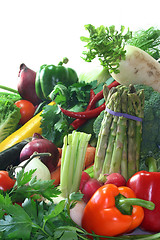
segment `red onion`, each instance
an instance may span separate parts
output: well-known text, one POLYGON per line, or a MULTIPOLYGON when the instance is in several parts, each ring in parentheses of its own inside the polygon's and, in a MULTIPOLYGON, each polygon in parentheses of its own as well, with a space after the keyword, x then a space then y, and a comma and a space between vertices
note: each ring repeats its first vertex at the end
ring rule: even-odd
POLYGON ((55 144, 48 140, 43 138, 38 138, 34 136, 33 135, 33 140, 25 145, 25 146, 21 151, 20 156, 20 160, 21 162, 29 158, 34 152, 43 153, 49 153, 52 155, 48 157, 42 157, 41 160, 48 168, 50 172, 54 171, 58 163, 59 159, 59 152, 57 147, 55 144))
POLYGON ((38 105, 41 101, 41 99, 39 99, 36 93, 35 86, 35 84, 36 72, 27 67, 23 62, 20 66, 20 68, 18 76, 18 82, 17 87, 18 91, 22 98, 29 101, 34 105, 38 105))

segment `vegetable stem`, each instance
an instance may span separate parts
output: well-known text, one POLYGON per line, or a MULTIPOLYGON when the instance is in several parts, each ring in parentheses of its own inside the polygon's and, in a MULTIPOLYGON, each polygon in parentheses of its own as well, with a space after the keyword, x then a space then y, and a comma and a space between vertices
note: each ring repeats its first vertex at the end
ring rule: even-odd
POLYGON ((14 93, 19 94, 18 90, 16 90, 12 88, 1 85, 0 84, 0 88, 14 93))
POLYGON ((85 156, 88 143, 91 137, 91 134, 85 134, 87 133, 73 131, 72 133, 65 136, 64 138, 64 142, 62 150, 61 166, 60 185, 61 193, 62 197, 68 198, 71 193, 79 191, 79 188, 81 176, 84 164, 85 156))

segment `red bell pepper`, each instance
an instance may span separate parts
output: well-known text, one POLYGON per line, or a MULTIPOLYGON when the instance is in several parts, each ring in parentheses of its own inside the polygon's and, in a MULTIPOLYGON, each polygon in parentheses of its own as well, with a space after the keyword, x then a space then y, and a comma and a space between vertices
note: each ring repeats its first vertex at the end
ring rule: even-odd
POLYGON ((153 211, 147 210, 149 209, 144 209, 144 218, 141 225, 140 226, 141 229, 151 232, 160 232, 160 186, 159 188, 160 180, 160 172, 157 172, 157 169, 154 158, 150 158, 149 157, 148 162, 149 171, 140 171, 136 173, 128 180, 127 185, 129 187, 135 192, 136 196, 137 197, 146 200, 151 201, 155 204, 155 208, 153 211))
POLYGON ((106 184, 99 188, 93 195, 85 207, 84 212, 82 219, 82 227, 89 233, 93 232, 98 235, 105 236, 115 236, 132 231, 134 229, 140 225, 142 221, 144 216, 144 212, 142 206, 150 209, 154 209, 154 203, 140 199, 137 199, 135 194, 133 190, 125 186, 121 187, 117 187, 116 185, 110 184, 106 184))

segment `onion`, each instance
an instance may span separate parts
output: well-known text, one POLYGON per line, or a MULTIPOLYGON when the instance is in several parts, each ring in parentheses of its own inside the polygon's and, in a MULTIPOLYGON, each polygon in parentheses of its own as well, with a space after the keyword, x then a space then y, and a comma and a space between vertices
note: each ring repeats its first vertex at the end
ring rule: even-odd
POLYGON ((50 172, 54 171, 55 170, 59 160, 59 153, 58 149, 55 144, 50 141, 39 136, 39 138, 37 138, 34 136, 33 135, 33 140, 24 146, 24 147, 21 151, 20 156, 20 160, 21 162, 29 158, 34 152, 41 153, 49 153, 52 155, 50 156, 41 157, 41 161, 47 166, 50 172))
MULTIPOLYGON (((36 176, 37 178, 37 180, 51 180, 51 175, 49 170, 46 165, 41 162, 40 157, 34 157, 24 168, 24 172, 29 172, 31 170, 37 169, 36 170, 33 174, 32 177, 36 176)), ((17 174, 22 168, 20 167, 24 166, 27 163, 28 159, 20 163, 16 169, 15 170, 15 178, 17 174)))

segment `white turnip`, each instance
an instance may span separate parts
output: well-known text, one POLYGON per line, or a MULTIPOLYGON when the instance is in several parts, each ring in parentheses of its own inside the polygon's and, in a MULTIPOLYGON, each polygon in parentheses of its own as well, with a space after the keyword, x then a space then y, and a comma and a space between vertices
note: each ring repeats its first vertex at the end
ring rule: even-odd
POLYGON ((139 84, 151 86, 154 90, 160 92, 160 63, 147 53, 139 48, 138 48, 134 46, 126 45, 125 49, 126 53, 125 60, 121 60, 120 63, 118 70, 121 72, 117 73, 111 73, 112 77, 118 82, 123 85, 127 86, 130 84, 139 84))

